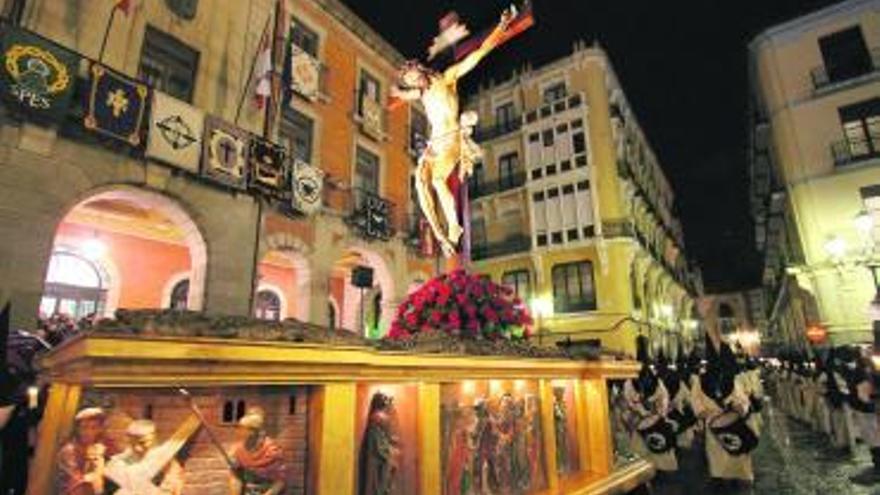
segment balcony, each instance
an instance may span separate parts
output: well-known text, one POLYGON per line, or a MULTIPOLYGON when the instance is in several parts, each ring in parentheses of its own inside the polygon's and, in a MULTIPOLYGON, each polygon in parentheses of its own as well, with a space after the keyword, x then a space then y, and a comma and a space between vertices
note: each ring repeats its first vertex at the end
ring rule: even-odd
POLYGON ((861 139, 845 139, 832 143, 830 147, 832 157, 835 167, 841 167, 850 165, 880 157, 880 137, 873 140, 861 139))
POLYGON ((501 256, 529 251, 532 245, 530 236, 522 234, 517 234, 502 241, 491 243, 476 243, 471 247, 472 259, 476 261, 501 256))
POLYGON ((469 181, 469 195, 470 199, 474 199, 502 192, 520 187, 525 184, 526 176, 525 172, 518 172, 501 178, 495 181, 469 181))
POLYGON ((483 126, 479 127, 475 130, 474 137, 475 141, 480 142, 488 141, 507 135, 520 129, 522 125, 522 119, 520 115, 515 115, 507 120, 491 126, 483 126))
POLYGON ((352 188, 347 196, 346 221, 361 237, 372 240, 388 241, 393 237, 396 231, 395 225, 397 222, 394 213, 394 205, 390 200, 386 199, 371 191, 358 188, 352 188))
POLYGON ((824 64, 811 70, 810 74, 813 86, 814 92, 819 92, 835 85, 880 71, 880 48, 870 48, 869 59, 863 61, 862 66, 855 66, 848 68, 839 68, 835 70, 830 70, 824 64))

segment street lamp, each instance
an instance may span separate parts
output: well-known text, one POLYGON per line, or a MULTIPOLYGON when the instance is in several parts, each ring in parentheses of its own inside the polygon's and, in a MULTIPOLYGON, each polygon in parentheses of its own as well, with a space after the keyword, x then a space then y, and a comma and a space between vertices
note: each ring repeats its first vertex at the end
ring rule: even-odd
POLYGON ((535 320, 539 346, 542 341, 542 335, 544 331, 543 324, 544 317, 552 316, 554 311, 554 306, 552 298, 548 296, 539 296, 531 299, 529 305, 535 320))
POLYGON ((880 262, 875 255, 875 240, 873 234, 874 227, 875 225, 873 215, 863 208, 854 219, 854 223, 856 228, 862 236, 865 242, 864 264, 871 272, 874 285, 875 293, 874 297, 870 305, 869 313, 872 321, 872 326, 874 341, 874 347, 872 360, 876 369, 880 363, 880 356, 877 355, 880 350, 880 276, 878 276, 878 269, 880 269, 880 262))

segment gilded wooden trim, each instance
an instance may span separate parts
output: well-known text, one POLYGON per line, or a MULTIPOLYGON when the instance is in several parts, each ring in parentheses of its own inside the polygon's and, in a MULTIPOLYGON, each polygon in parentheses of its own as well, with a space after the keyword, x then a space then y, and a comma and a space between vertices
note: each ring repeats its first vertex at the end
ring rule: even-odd
POLYGON ((603 379, 591 379, 584 382, 585 401, 590 404, 587 422, 586 441, 589 445, 590 471, 595 474, 602 476, 608 475, 612 470, 614 454, 613 455, 612 438, 610 428, 610 415, 607 390, 607 382, 603 379))
POLYGON ((590 472, 592 462, 590 452, 589 439, 588 435, 589 429, 589 417, 588 408, 595 408, 599 405, 592 404, 587 400, 585 388, 586 384, 582 381, 576 381, 574 388, 575 412, 576 428, 578 444, 578 454, 580 467, 580 471, 585 472, 590 472))
POLYGON ((61 383, 53 383, 50 388, 46 408, 38 432, 38 441, 36 454, 30 472, 27 495, 48 495, 54 492, 54 486, 55 460, 62 443, 66 441, 72 432, 74 419, 79 405, 81 387, 77 385, 69 385, 61 383))
POLYGON ((552 384, 551 380, 543 379, 539 383, 539 389, 542 418, 542 427, 545 465, 548 490, 555 493, 559 486, 559 476, 556 455, 557 448, 555 434, 555 425, 553 409, 554 397, 552 384))
POLYGON ((419 383, 419 389, 418 406, 419 410, 418 421, 418 435, 420 478, 420 495, 440 495, 442 491, 443 474, 441 472, 441 457, 443 453, 441 442, 440 419, 440 385, 436 383, 419 383))
POLYGON ((329 384, 324 386, 322 393, 322 413, 318 430, 320 434, 317 457, 319 461, 317 468, 317 494, 322 495, 351 494, 355 489, 355 444, 356 386, 352 383, 347 384, 329 384))
POLYGON ((244 385, 365 381, 417 381, 438 382, 471 379, 510 379, 577 378, 601 376, 634 376, 638 370, 633 362, 609 361, 590 362, 559 359, 533 359, 504 356, 474 356, 443 354, 423 354, 379 351, 361 347, 333 347, 314 344, 279 342, 259 342, 210 338, 130 337, 101 335, 75 339, 43 359, 44 378, 54 382, 81 383, 104 387, 139 387, 158 386, 179 381, 192 386, 244 385))

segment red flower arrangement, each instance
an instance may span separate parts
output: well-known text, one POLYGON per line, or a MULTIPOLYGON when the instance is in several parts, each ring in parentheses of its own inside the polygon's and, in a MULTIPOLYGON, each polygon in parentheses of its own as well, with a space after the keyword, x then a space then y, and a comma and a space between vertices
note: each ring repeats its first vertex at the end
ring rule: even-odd
POLYGON ((488 279, 459 270, 441 275, 429 281, 411 295, 399 306, 394 320, 387 335, 388 339, 405 339, 422 332, 441 331, 450 335, 469 338, 502 339, 520 339, 529 337, 532 320, 524 303, 518 298, 513 296, 513 291, 509 288, 495 283, 488 279))

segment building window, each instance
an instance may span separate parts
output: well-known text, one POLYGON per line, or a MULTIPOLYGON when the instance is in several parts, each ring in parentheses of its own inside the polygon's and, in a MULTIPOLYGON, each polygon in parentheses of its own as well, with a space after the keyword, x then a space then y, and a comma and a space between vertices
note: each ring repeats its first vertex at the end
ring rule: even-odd
POLYGON ((328 328, 335 331, 337 324, 336 319, 337 319, 336 315, 336 311, 335 307, 332 302, 327 302, 327 314, 328 328))
POLYGON ((499 184, 501 189, 509 189, 517 186, 517 178, 519 166, 518 154, 514 152, 506 154, 500 157, 499 162, 499 184))
POLYGON ((45 286, 45 290, 40 305, 40 315, 49 316, 56 314, 63 314, 77 319, 102 312, 106 301, 107 288, 104 283, 97 265, 84 257, 74 253, 63 251, 58 251, 53 254, 50 260, 45 286))
POLYGON ((293 158, 308 164, 312 163, 311 157, 313 152, 315 129, 314 121, 303 113, 299 112, 292 108, 288 107, 284 112, 285 116, 284 122, 282 125, 282 134, 289 142, 293 158))
POLYGON ((572 135, 572 141, 573 149, 575 154, 581 154, 586 152, 586 145, 585 136, 583 132, 579 132, 572 135))
POLYGON ((482 188, 485 184, 485 168, 483 163, 479 162, 474 165, 473 172, 469 179, 470 183, 470 188, 474 195, 481 195, 482 188))
POLYGON ((640 288, 636 271, 634 267, 631 267, 630 272, 630 281, 631 289, 633 297, 633 305, 634 309, 639 310, 642 308, 642 296, 640 288))
POLYGON ((532 295, 531 278, 528 270, 515 270, 517 271, 507 272, 501 277, 501 284, 511 288, 516 296, 523 300, 528 300, 532 295))
POLYGON ((877 155, 880 151, 880 98, 875 98, 870 100, 840 108, 839 113, 845 138, 846 151, 850 158, 859 158, 877 155))
POLYGON ((368 192, 379 196, 380 168, 379 156, 358 145, 356 153, 355 188, 359 190, 368 192))
POLYGON ((547 130, 543 131, 542 136, 542 141, 544 146, 547 147, 553 146, 554 142, 554 132, 552 128, 547 130))
POLYGON ((850 79, 872 71, 872 61, 860 27, 855 26, 820 38, 818 42, 823 59, 827 78, 829 83, 850 79))
POLYGON ((189 279, 183 279, 176 283, 172 289, 169 304, 169 308, 173 310, 186 310, 188 307, 188 297, 190 285, 189 279))
POLYGON ((171 36, 148 25, 144 37, 139 70, 139 78, 145 81, 154 88, 186 102, 192 101, 199 58, 199 53, 190 47, 171 36))
POLYGON ((544 91, 544 103, 551 103, 558 100, 565 98, 567 94, 565 82, 559 82, 547 87, 544 91))
POLYGON ((318 58, 318 51, 320 38, 317 33, 310 29, 297 19, 292 19, 291 39, 293 44, 316 59, 318 58))
POLYGON ((485 222, 484 218, 473 218, 471 226, 471 240, 474 247, 484 247, 487 243, 487 236, 485 222))
POLYGON ((513 102, 507 102, 495 108, 496 127, 507 127, 511 125, 515 119, 515 110, 513 102))
POLYGON ((363 103, 364 99, 369 99, 377 103, 380 103, 381 86, 377 78, 376 78, 364 70, 360 70, 360 75, 358 89, 358 111, 359 115, 363 116, 363 103))
POLYGON ((221 424, 236 424, 245 414, 247 407, 246 403, 242 398, 237 400, 228 400, 224 401, 221 419, 221 424))
POLYGON ((279 295, 272 290, 264 289, 257 292, 255 304, 255 317, 263 320, 280 321, 281 317, 281 301, 279 295))
POLYGON ((552 277, 554 300, 554 308, 556 313, 566 313, 592 310, 596 310, 596 299, 593 276, 593 267, 591 262, 587 261, 578 262, 555 265, 552 270, 552 277))

